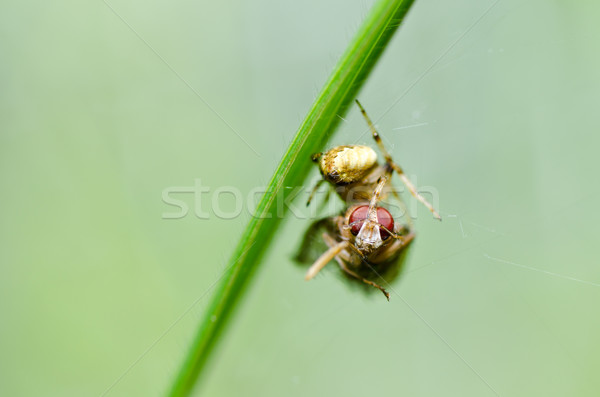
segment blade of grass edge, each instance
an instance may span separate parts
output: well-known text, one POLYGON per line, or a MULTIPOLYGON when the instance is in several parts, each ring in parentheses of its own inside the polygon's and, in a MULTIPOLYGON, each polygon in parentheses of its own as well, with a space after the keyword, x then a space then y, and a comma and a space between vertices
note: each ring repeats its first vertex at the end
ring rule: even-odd
POLYGON ((176 397, 189 395, 197 381, 223 329, 274 234, 285 212, 285 206, 276 205, 278 200, 284 200, 286 192, 284 186, 301 186, 312 167, 310 155, 321 150, 340 121, 338 115, 343 116, 393 35, 403 20, 414 0, 380 0, 374 5, 338 63, 299 129, 273 176, 257 208, 256 215, 251 219, 231 257, 222 280, 188 352, 187 357, 173 383, 169 396, 176 397))

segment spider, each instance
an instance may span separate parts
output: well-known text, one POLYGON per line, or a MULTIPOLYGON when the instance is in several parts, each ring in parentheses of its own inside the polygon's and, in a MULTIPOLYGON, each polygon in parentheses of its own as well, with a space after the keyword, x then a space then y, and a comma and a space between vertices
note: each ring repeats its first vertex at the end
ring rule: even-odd
POLYGON ((338 146, 324 153, 318 153, 312 156, 312 160, 318 163, 322 178, 313 189, 308 200, 307 205, 311 202, 315 192, 323 182, 329 182, 348 206, 342 214, 334 217, 321 219, 313 224, 306 233, 302 247, 295 259, 306 263, 305 253, 308 249, 310 237, 323 227, 322 238, 328 249, 315 260, 307 271, 305 279, 310 280, 330 262, 336 260, 341 269, 348 275, 380 290, 389 301, 389 293, 380 285, 369 279, 374 275, 379 276, 388 274, 400 260, 401 255, 414 239, 415 235, 410 218, 407 225, 400 225, 386 208, 377 204, 387 191, 383 189, 391 190, 401 204, 402 200, 396 191, 388 186, 394 170, 413 196, 427 207, 437 219, 441 220, 440 216, 430 203, 420 194, 398 164, 394 162, 362 105, 356 100, 359 107, 385 160, 383 165, 378 164, 377 155, 371 147, 359 145, 348 145, 338 146))
MULTIPOLYGON (((323 182, 329 182, 335 189, 343 201, 348 204, 368 201, 379 180, 385 175, 390 175, 392 171, 396 172, 413 197, 426 206, 436 219, 441 220, 441 216, 425 198, 419 193, 414 185, 408 178, 401 167, 394 161, 384 145, 378 132, 360 102, 355 100, 372 133, 373 138, 378 146, 385 160, 383 165, 378 164, 376 152, 370 146, 356 145, 344 145, 335 147, 324 153, 317 153, 312 156, 312 160, 318 164, 322 177, 314 187, 307 202, 307 207, 323 182)), ((397 192, 392 188, 393 193, 399 198, 397 192)))

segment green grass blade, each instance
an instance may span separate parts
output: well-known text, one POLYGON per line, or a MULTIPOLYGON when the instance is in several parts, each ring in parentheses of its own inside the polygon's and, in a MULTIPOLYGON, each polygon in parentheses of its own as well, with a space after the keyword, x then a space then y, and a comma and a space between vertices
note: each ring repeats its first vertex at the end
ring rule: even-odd
POLYGON ((251 220, 233 253, 219 288, 215 295, 189 351, 187 357, 174 382, 170 394, 172 396, 187 396, 191 392, 230 316, 269 244, 282 218, 281 208, 278 211, 278 202, 285 199, 286 192, 283 186, 301 186, 313 165, 310 161, 310 154, 320 151, 340 121, 338 115, 343 116, 411 6, 414 0, 380 0, 375 4, 340 60, 305 119, 269 183, 267 191, 260 201, 255 217, 251 220))

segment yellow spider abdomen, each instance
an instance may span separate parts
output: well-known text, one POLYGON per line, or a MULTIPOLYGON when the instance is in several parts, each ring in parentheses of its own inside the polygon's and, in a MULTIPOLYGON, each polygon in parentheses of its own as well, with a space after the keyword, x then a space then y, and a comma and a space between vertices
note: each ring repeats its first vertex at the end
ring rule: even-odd
POLYGON ((324 178, 335 184, 344 185, 353 183, 362 179, 367 173, 377 162, 377 155, 373 149, 367 146, 357 145, 345 145, 343 146, 338 146, 328 151, 321 156, 319 163, 321 172, 324 178))

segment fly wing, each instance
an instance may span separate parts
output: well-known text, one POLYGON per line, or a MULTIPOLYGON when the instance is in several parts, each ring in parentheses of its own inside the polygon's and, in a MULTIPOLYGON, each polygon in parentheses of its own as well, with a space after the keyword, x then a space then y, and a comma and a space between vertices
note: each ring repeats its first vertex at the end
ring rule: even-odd
POLYGON ((337 234, 333 218, 327 217, 313 222, 305 232, 299 247, 292 260, 301 265, 309 265, 315 262, 323 252, 327 251, 328 247, 322 237, 323 233, 328 233, 333 236, 337 234))

